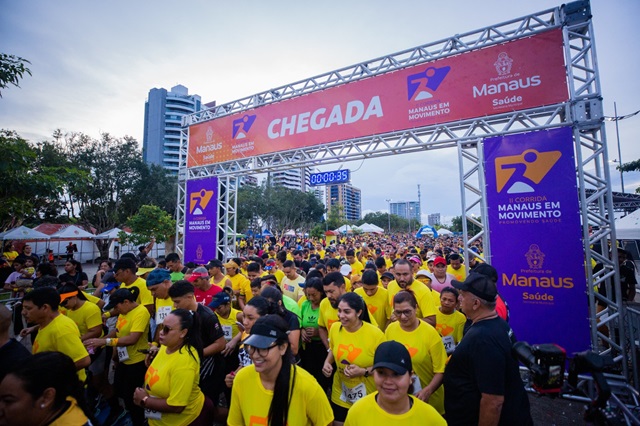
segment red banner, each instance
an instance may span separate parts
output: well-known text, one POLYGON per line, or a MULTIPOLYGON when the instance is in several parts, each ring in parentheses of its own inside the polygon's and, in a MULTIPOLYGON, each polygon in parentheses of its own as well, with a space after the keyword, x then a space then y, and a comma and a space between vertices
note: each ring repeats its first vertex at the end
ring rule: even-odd
POLYGON ((465 53, 335 87, 190 126, 187 167, 193 167, 355 138, 514 111, 563 102, 568 99, 562 35, 560 29, 465 53))

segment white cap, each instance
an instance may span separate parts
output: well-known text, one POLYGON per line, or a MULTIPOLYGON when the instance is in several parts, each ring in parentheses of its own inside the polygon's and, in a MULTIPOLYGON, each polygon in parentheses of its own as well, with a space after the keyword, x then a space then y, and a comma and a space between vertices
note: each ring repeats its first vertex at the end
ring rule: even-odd
POLYGON ((340 271, 343 276, 345 276, 349 275, 350 272, 351 274, 352 269, 350 265, 346 264, 341 266, 340 271))

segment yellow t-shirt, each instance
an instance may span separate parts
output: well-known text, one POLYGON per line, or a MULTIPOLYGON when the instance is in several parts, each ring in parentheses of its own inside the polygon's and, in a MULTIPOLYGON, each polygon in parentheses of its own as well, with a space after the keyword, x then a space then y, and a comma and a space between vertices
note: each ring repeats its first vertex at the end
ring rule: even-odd
MULTIPOLYGON (((81 336, 87 333, 89 329, 98 326, 102 326, 102 312, 98 306, 86 300, 81 307, 76 310, 66 309, 64 313, 66 316, 73 320, 78 327, 81 336)), ((100 338, 102 335, 101 331, 100 338)))
POLYGON ((148 309, 143 305, 139 305, 125 315, 119 314, 116 326, 116 336, 119 338, 126 336, 134 332, 141 332, 142 334, 136 343, 125 347, 129 359, 122 362, 128 365, 143 361, 145 358, 145 354, 137 351, 144 349, 148 349, 148 339, 150 315, 148 309))
POLYGON ((144 387, 149 393, 150 397, 166 399, 168 405, 185 407, 181 413, 161 413, 161 420, 149 419, 149 426, 186 426, 193 422, 199 415, 204 404, 205 398, 199 387, 200 365, 199 357, 196 350, 185 347, 170 354, 166 354, 166 347, 162 346, 145 374, 144 387))
POLYGON ((165 317, 174 309, 173 300, 169 297, 165 298, 167 299, 155 298, 155 321, 157 325, 162 324, 165 317))
MULTIPOLYGON (((35 354, 46 351, 55 351, 60 352, 68 356, 75 362, 89 356, 89 355, 80 338, 79 328, 73 320, 61 314, 53 319, 47 326, 40 328, 33 344, 31 353, 35 354)), ((77 371, 79 379, 83 382, 87 379, 85 370, 82 369, 77 371)))
POLYGON ((102 299, 93 295, 93 294, 82 291, 82 292, 88 301, 92 303, 97 305, 102 299))
POLYGON ((146 284, 146 280, 139 277, 130 285, 126 285, 125 283, 122 283, 120 288, 124 288, 129 289, 132 287, 139 287, 140 292, 136 301, 138 304, 145 305, 153 305, 154 303, 153 296, 149 289, 147 288, 146 284))
POLYGON ((58 417, 52 422, 47 425, 50 426, 58 426, 79 425, 83 425, 87 424, 88 419, 80 407, 79 407, 75 398, 69 396, 65 399, 70 404, 63 414, 58 417))
POLYGON ((457 310, 452 314, 448 315, 444 314, 438 309, 436 315, 436 329, 441 337, 452 335, 456 345, 459 343, 463 336, 463 332, 466 321, 466 316, 457 310))
POLYGON ((282 281, 285 276, 284 272, 279 269, 275 269, 271 271, 270 271, 276 278, 278 284, 281 284, 282 281))
MULTIPOLYGON (((227 284, 227 280, 231 281, 231 286, 233 289, 233 281, 232 281, 230 276, 226 275, 225 275, 219 280, 221 281, 216 282, 214 277, 210 277, 210 283, 224 289, 224 288, 227 284)), ((237 273, 236 276, 238 275, 237 273)))
POLYGON ((240 311, 236 309, 232 307, 228 318, 225 319, 216 313, 217 316, 222 328, 224 335, 226 341, 229 341, 238 334, 239 330, 237 323, 237 316, 240 311))
POLYGON ((388 290, 379 286, 376 292, 373 296, 368 296, 365 292, 363 288, 357 288, 354 292, 362 297, 368 308, 370 316, 374 318, 377 323, 379 328, 384 331, 388 319, 390 318, 392 310, 388 302, 388 290))
POLYGON ((466 266, 465 264, 461 264, 460 268, 457 270, 453 269, 451 265, 447 265, 447 270, 446 272, 454 276, 457 281, 463 281, 466 279, 467 273, 466 266))
MULTIPOLYGON (((273 391, 265 389, 253 364, 242 369, 236 374, 232 390, 231 401, 227 422, 228 426, 268 426, 268 415, 273 395, 273 391)), ((291 426, 320 425, 327 425, 333 422, 333 413, 325 393, 313 376, 303 369, 295 366, 295 377, 295 382, 289 407, 287 424, 291 426)), ((294 375, 293 370, 290 377, 294 375)))
MULTIPOLYGON (((425 284, 414 279, 409 288, 416 298, 418 305, 417 313, 418 318, 424 318, 429 316, 436 315, 436 309, 431 291, 425 284)), ((389 304, 393 309, 393 298, 401 289, 396 280, 391 280, 388 285, 387 288, 389 296, 389 304)))
POLYGON ((356 332, 351 333, 339 324, 331 328, 329 332, 329 345, 334 357, 337 370, 334 375, 330 401, 344 408, 350 408, 356 400, 376 390, 373 376, 349 378, 345 376, 344 370, 347 365, 354 364, 363 368, 372 367, 376 347, 385 340, 384 334, 377 326, 364 322, 356 332))
MULTIPOLYGON (((436 373, 444 373, 447 356, 443 343, 440 336, 434 327, 420 320, 416 329, 410 332, 404 331, 398 322, 391 323, 385 333, 386 340, 395 340, 406 346, 412 359, 413 370, 417 375, 423 388, 429 384, 436 373)), ((440 414, 444 414, 444 390, 442 385, 429 397, 429 404, 433 406, 440 414)))
POLYGON ((353 264, 350 264, 350 265, 352 269, 352 274, 356 274, 361 275, 364 269, 364 267, 362 263, 360 261, 356 260, 353 264))
POLYGON ((303 294, 303 289, 299 285, 299 283, 304 283, 306 279, 298 274, 297 279, 291 280, 285 276, 282 280, 280 286, 282 290, 283 294, 289 297, 297 302, 303 294))
POLYGON ((441 415, 431 406, 413 396, 409 396, 413 401, 411 408, 405 413, 397 415, 388 413, 381 408, 375 400, 377 392, 363 398, 353 405, 346 416, 345 426, 368 426, 377 424, 386 425, 421 426, 425 425, 442 426, 448 425, 441 415))
POLYGON ((322 260, 323 259, 325 258, 325 250, 316 250, 316 254, 318 254, 322 260))

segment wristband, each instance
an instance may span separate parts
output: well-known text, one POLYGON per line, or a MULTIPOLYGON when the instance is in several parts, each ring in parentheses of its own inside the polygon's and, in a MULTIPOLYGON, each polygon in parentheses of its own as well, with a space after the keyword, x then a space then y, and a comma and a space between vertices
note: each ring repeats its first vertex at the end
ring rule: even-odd
POLYGON ((115 347, 118 346, 118 338, 112 338, 111 341, 111 346, 115 347))
POLYGON ((104 317, 108 319, 109 318, 111 317, 111 313, 112 312, 108 311, 104 313, 104 317))
POLYGON ((158 348, 157 347, 159 346, 157 342, 153 341, 152 343, 151 341, 151 346, 158 348))

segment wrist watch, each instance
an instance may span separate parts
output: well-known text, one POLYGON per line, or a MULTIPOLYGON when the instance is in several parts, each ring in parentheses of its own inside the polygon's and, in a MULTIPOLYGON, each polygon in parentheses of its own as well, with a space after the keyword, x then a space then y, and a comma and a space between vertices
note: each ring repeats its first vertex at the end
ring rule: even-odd
POLYGON ((141 402, 141 406, 144 407, 146 406, 146 402, 149 397, 148 395, 143 398, 142 398, 141 402))
POLYGON ((367 378, 369 377, 369 372, 367 368, 365 368, 365 370, 364 377, 367 378))

